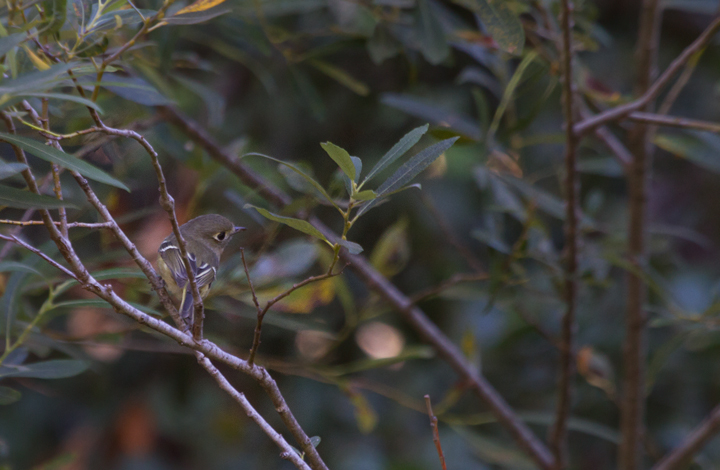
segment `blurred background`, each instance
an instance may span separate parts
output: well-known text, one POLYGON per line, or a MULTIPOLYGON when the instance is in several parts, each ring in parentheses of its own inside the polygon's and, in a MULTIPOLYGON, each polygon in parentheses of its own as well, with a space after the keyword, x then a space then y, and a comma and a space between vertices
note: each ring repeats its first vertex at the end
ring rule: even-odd
MULTIPOLYGON (((456 3, 436 0, 229 0, 210 11, 224 13, 202 23, 159 28, 124 58, 125 75, 113 74, 99 101, 108 124, 123 128, 153 119, 155 106, 174 105, 199 122, 235 156, 255 151, 302 165, 335 194, 344 191, 337 169, 318 144, 329 140, 362 159, 367 172, 395 142, 412 129, 429 122, 430 131, 411 153, 454 134, 462 138, 419 177, 422 189, 405 190, 363 216, 349 233, 376 267, 419 305, 464 352, 542 439, 554 417, 559 329, 563 306, 560 287, 563 207, 561 194, 563 143, 557 56, 543 13, 557 17, 557 1, 508 1, 525 32, 521 50, 508 51, 490 37, 479 17, 456 3), (435 288, 461 274, 466 280, 435 288)), ((123 470, 206 469, 291 469, 276 448, 181 347, 89 301, 93 297, 74 286, 20 353, 33 358, 71 357, 88 361, 89 369, 76 377, 53 380, 10 378, 1 383, 19 391, 22 397, 0 408, 0 458, 4 469, 123 470)), ((440 468, 422 396, 431 395, 449 469, 535 468, 481 402, 407 325, 348 270, 341 276, 305 288, 270 311, 264 328, 258 361, 269 368, 306 433, 323 439, 317 448, 330 468, 348 470, 427 470, 440 468)), ((658 129, 649 204, 649 258, 643 274, 649 286, 650 335, 646 449, 648 464, 676 445, 720 400, 718 317, 720 138, 709 133, 658 129)), ((570 429, 572 469, 614 469, 618 438, 617 377, 622 371, 627 193, 621 167, 602 144, 588 137, 581 146, 583 233, 578 341, 578 369, 570 429)), ((142 130, 158 151, 182 222, 202 213, 220 213, 249 229, 232 241, 207 306, 206 336, 243 357, 251 346, 255 315, 238 251, 245 246, 254 283, 262 299, 329 266, 329 248, 287 227, 279 227, 243 204, 267 205, 255 191, 247 187, 162 118, 142 130)), ((639 1, 576 1, 579 89, 598 110, 629 100, 633 86, 639 1)), ((141 251, 151 259, 170 229, 149 158, 135 142, 119 139, 100 145, 87 159, 128 184, 131 193, 92 184, 141 251)), ((715 43, 700 55, 670 114, 714 121, 720 120, 720 57, 715 43)), ((659 62, 662 69, 712 20, 717 1, 665 1, 659 62)), ((132 267, 132 262, 109 233, 77 229, 75 247, 93 270, 132 267)), ((337 230, 343 221, 332 208, 316 204, 281 166, 249 155, 242 160, 337 230)), ((41 277, 0 272, 6 302, 12 285, 19 293, 17 318, 31 318, 47 294, 41 277)), ((123 297, 160 315, 162 308, 144 279, 130 275, 108 281, 123 297)), ((70 133, 91 125, 86 109, 74 103, 52 102, 51 129, 70 133)), ((219 367, 277 429, 284 429, 265 393, 241 374, 219 367)), ((82 207, 70 212, 72 220, 98 220, 72 179, 63 177, 66 196, 82 207)), ((720 440, 714 438, 695 459, 698 468, 720 468, 720 440)), ((57 272, 15 249, 6 258, 29 263, 51 279, 59 279, 57 272)), ((24 236, 51 253, 43 227, 23 229, 24 236)), ((118 29, 116 42, 132 37, 133 28, 118 29)), ((65 150, 79 150, 87 141, 76 139, 65 150)), ((146 0, 138 0, 139 8, 158 8, 146 0)))

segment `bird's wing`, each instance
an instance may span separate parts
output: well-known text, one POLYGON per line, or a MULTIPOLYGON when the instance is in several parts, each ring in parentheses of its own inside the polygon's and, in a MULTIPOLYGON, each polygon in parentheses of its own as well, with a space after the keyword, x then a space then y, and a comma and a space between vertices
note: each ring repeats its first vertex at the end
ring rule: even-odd
MULTIPOLYGON (((180 250, 171 240, 163 242, 159 249, 159 253, 163 260, 170 270, 176 283, 181 289, 185 288, 188 281, 187 272, 181 254, 180 250)), ((211 284, 215 279, 217 270, 206 262, 197 267, 196 260, 194 253, 188 253, 188 258, 190 265, 195 277, 198 288, 211 284)))

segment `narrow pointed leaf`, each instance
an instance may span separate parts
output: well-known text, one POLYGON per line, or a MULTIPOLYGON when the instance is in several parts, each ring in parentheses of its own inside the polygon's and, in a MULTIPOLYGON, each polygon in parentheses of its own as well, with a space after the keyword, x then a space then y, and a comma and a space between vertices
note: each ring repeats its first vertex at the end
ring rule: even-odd
POLYGON ((494 40, 503 51, 517 55, 521 54, 525 41, 525 37, 523 27, 518 17, 507 4, 506 0, 452 0, 457 4, 461 5, 473 11, 479 15, 483 23, 494 40))
POLYGON ((338 244, 348 249, 348 251, 352 254, 358 254, 362 252, 363 250, 362 246, 354 242, 353 242, 346 240, 338 240, 338 244))
POLYGON ((4 185, 0 185, 0 205, 10 207, 24 209, 37 208, 52 209, 62 207, 67 207, 78 208, 75 205, 66 201, 57 199, 54 197, 43 195, 39 195, 31 192, 10 187, 4 185))
POLYGON ((0 38, 0 56, 4 56, 14 48, 26 39, 29 39, 28 35, 24 33, 16 33, 0 38))
POLYGON ((356 181, 356 169, 348 152, 340 147, 330 142, 321 143, 322 147, 327 153, 338 165, 341 169, 351 180, 356 181))
POLYGON ((0 378, 13 377, 38 378, 45 379, 56 379, 70 377, 77 375, 87 370, 88 366, 87 362, 79 360, 64 359, 60 359, 13 366, 0 366, 0 378))
POLYGON ((0 161, 0 179, 4 179, 19 173, 26 169, 28 167, 21 163, 7 163, 1 160, 0 161))
POLYGON ((391 176, 384 182, 380 186, 377 190, 378 198, 401 188, 430 165, 434 161, 455 143, 459 137, 453 137, 439 142, 425 149, 414 156, 404 164, 391 176))
POLYGON ((18 391, 9 387, 4 386, 0 386, 0 405, 7 405, 13 403, 17 401, 21 398, 21 393, 18 391))
POLYGON ((354 195, 354 199, 361 201, 365 201, 375 199, 377 196, 376 192, 372 190, 365 190, 359 192, 354 195))
POLYGON ((262 208, 247 203, 244 208, 252 207, 265 217, 276 222, 287 225, 297 230, 322 240, 328 243, 330 243, 323 234, 308 222, 304 220, 290 217, 282 216, 272 213, 262 208))
POLYGON ((337 207, 334 201, 327 193, 320 183, 315 180, 296 166, 281 160, 264 154, 252 152, 243 155, 242 157, 251 156, 259 156, 276 162, 285 166, 304 178, 307 181, 324 197, 334 206, 337 207))
POLYGON ((87 178, 103 183, 123 189, 129 192, 129 188, 121 182, 99 169, 88 163, 73 156, 37 141, 30 139, 18 136, 0 132, 0 140, 4 141, 17 146, 41 159, 57 164, 67 169, 76 171, 87 178))
POLYGON ((78 103, 96 110, 101 114, 103 114, 102 108, 94 102, 88 99, 73 95, 60 93, 24 93, 17 96, 26 96, 42 98, 55 99, 74 102, 78 103))
POLYGON ((425 123, 425 125, 415 128, 400 139, 380 160, 372 169, 363 182, 371 180, 375 176, 393 163, 402 156, 419 141, 422 136, 427 132, 429 125, 425 123))

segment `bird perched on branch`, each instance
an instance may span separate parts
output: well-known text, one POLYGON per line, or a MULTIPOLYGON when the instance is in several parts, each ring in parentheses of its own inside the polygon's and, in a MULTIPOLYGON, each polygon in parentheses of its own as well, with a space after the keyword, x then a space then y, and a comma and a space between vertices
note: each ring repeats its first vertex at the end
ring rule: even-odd
MULTIPOLYGON (((236 226, 225 217, 215 214, 210 214, 197 217, 180 226, 180 232, 185 241, 190 265, 193 272, 200 295, 204 299, 208 294, 212 283, 215 279, 223 251, 228 244, 232 236, 246 228, 236 226)), ((188 326, 192 324, 190 320, 194 302, 194 298, 181 252, 174 232, 166 238, 159 247, 157 264, 159 272, 164 281, 169 292, 181 301, 179 311, 188 326)))

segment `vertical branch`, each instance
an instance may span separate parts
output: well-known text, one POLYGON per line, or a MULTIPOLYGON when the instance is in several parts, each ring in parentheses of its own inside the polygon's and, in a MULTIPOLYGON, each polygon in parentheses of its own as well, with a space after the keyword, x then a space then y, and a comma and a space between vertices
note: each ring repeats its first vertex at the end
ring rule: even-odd
POLYGON ((574 336, 577 301, 578 215, 579 178, 577 168, 577 151, 578 137, 574 130, 576 111, 574 104, 573 57, 574 53, 572 39, 573 20, 572 16, 573 6, 570 0, 562 0, 560 17, 561 39, 562 97, 566 136, 565 173, 566 220, 565 225, 565 273, 564 290, 566 309, 563 319, 560 346, 560 356, 559 393, 556 411, 556 419, 550 435, 550 445, 555 457, 556 468, 561 469, 567 466, 567 422, 570 411, 572 384, 572 379, 574 372, 574 336))
MULTIPOLYGON (((642 436, 645 394, 645 369, 647 341, 646 323, 647 315, 643 307, 646 293, 642 278, 635 273, 642 271, 645 254, 646 208, 651 149, 648 137, 648 125, 637 123, 628 135, 628 147, 633 156, 628 177, 629 202, 628 259, 635 269, 627 274, 626 330, 624 345, 624 373, 620 423, 621 433, 618 462, 620 470, 635 470, 641 466, 642 436)), ((660 15, 659 0, 644 0, 641 13, 639 35, 635 58, 638 65, 638 71, 635 94, 641 96, 647 93, 656 75, 656 58, 659 39, 660 15)), ((652 105, 648 104, 639 111, 652 111, 652 105)))
POLYGON ((433 440, 435 444, 441 464, 442 470, 447 470, 445 459, 440 440, 438 426, 438 419, 434 414, 432 409, 431 400, 429 395, 425 395, 424 398, 426 403, 427 411, 428 415, 430 419, 430 424, 432 428, 433 432, 433 440))

